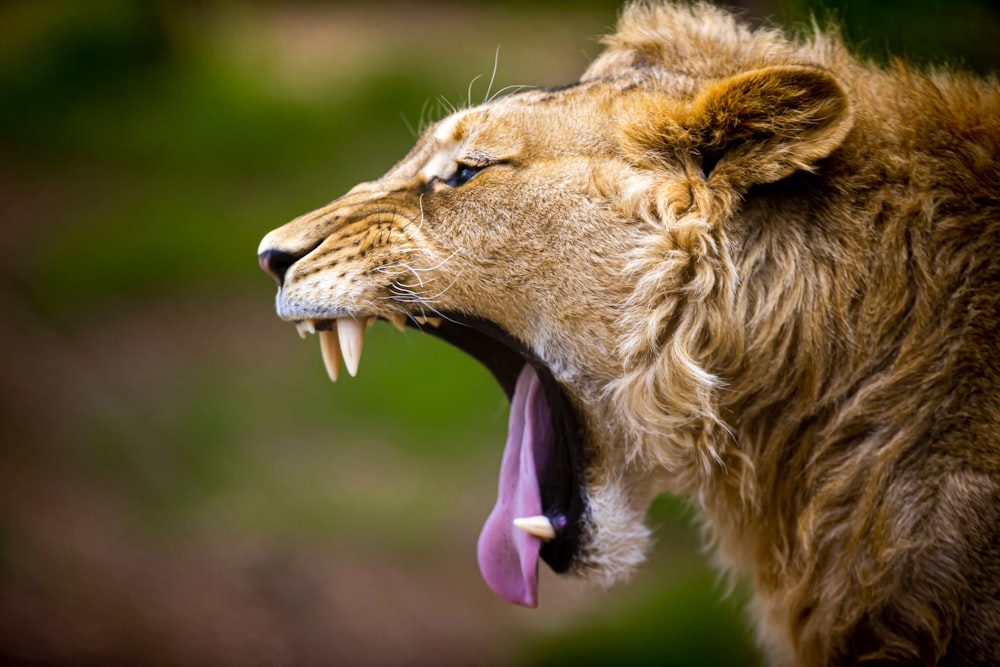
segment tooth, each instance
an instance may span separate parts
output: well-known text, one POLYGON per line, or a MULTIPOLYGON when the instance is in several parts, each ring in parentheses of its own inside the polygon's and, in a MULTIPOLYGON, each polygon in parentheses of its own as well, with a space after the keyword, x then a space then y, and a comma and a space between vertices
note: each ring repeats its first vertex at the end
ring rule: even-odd
POLYGON ((338 376, 341 359, 340 346, 338 342, 338 333, 336 328, 329 330, 321 330, 319 333, 321 352, 324 364, 330 379, 335 383, 338 376))
POLYGON ((315 320, 309 319, 296 322, 296 327, 301 338, 305 339, 307 335, 315 333, 315 320))
POLYGON ((405 332, 405 325, 406 317, 401 313, 393 313, 393 314, 386 316, 389 322, 391 322, 400 332, 405 332))
POLYGON ((518 528, 526 532, 543 540, 551 540, 556 537, 556 533, 552 523, 549 518, 543 515, 536 516, 513 519, 513 525, 518 528))
POLYGON ((442 318, 438 317, 416 316, 415 315, 414 319, 417 323, 421 325, 425 325, 429 324, 435 327, 439 327, 442 322, 442 318))
POLYGON ((343 317, 337 319, 337 324, 340 347, 347 370, 352 377, 356 376, 360 360, 364 337, 364 324, 352 318, 343 317))

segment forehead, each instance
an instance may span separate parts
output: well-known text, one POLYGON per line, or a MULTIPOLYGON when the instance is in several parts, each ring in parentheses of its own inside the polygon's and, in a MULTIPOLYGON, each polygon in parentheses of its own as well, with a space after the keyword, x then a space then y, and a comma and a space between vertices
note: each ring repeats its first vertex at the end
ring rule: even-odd
POLYGON ((555 89, 532 89, 499 98, 483 105, 455 112, 430 128, 425 139, 439 150, 465 150, 483 152, 483 159, 504 159, 509 153, 516 153, 531 147, 552 150, 561 146, 568 149, 570 144, 592 142, 600 136, 606 138, 609 122, 614 114, 612 106, 606 102, 608 95, 596 94, 594 82, 555 89))

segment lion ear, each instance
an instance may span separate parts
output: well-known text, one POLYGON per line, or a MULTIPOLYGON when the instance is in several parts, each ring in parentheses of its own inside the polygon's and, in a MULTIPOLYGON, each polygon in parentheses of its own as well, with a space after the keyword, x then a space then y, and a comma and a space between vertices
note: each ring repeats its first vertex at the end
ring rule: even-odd
POLYGON ((853 109, 848 95, 838 80, 820 67, 786 65, 763 68, 713 82, 696 99, 681 122, 685 139, 693 153, 701 156, 703 170, 711 183, 727 183, 740 191, 757 184, 774 182, 799 170, 811 170, 819 160, 827 156, 841 144, 853 124, 853 109))

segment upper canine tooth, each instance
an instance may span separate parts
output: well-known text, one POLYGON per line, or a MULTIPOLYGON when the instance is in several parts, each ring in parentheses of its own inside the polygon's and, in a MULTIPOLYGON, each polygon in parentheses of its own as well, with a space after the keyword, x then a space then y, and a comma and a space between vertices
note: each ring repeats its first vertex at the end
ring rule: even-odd
POLYGON ((364 337, 364 323, 349 317, 337 318, 337 325, 340 347, 347 370, 352 377, 356 376, 360 360, 364 337))
POLYGON ((529 517, 517 518, 513 520, 513 525, 518 528, 526 532, 543 540, 552 540, 557 536, 553 525, 549 518, 543 515, 529 517))
POLYGON ((386 316, 387 320, 393 324, 400 332, 405 332, 405 325, 406 317, 401 313, 394 313, 386 316))
POLYGON ((334 328, 329 330, 321 330, 319 333, 321 352, 325 367, 330 378, 334 382, 336 382, 341 361, 341 355, 337 329, 334 328))
POLYGON ((309 319, 305 319, 295 323, 298 332, 301 338, 305 339, 307 335, 315 333, 315 320, 309 319))

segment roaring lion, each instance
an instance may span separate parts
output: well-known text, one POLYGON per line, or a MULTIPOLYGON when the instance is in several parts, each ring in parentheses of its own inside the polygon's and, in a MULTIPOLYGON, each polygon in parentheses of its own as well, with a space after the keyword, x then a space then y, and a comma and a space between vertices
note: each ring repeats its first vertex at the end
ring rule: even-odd
POLYGON ((365 326, 372 318, 423 329, 474 355, 493 373, 512 401, 496 505, 479 538, 478 557, 484 580, 502 598, 531 607, 537 603, 537 563, 607 583, 621 579, 642 562, 650 540, 643 514, 655 493, 685 494, 700 508, 720 567, 751 582, 759 640, 774 663, 816 665, 864 662, 1000 664, 1000 87, 996 80, 943 71, 920 72, 898 63, 884 69, 855 59, 836 36, 822 31, 794 40, 773 29, 752 28, 714 7, 634 4, 626 8, 604 51, 574 85, 522 91, 452 114, 428 128, 408 155, 385 175, 269 233, 259 245, 260 265, 278 281, 277 314, 319 337, 328 372, 335 379, 342 360, 356 374, 365 326))

